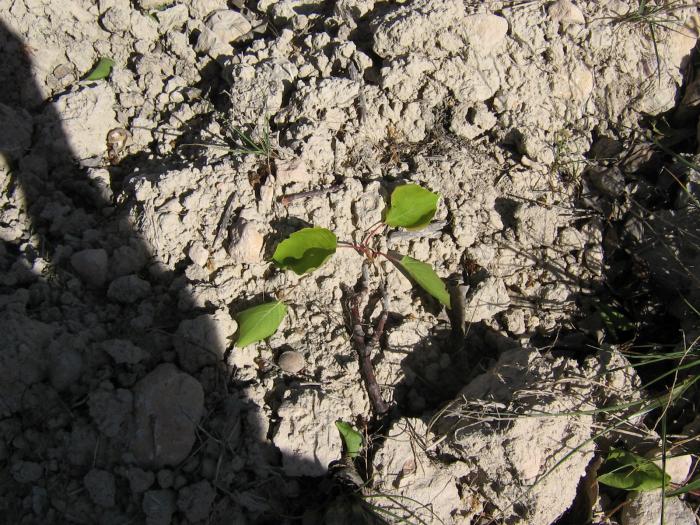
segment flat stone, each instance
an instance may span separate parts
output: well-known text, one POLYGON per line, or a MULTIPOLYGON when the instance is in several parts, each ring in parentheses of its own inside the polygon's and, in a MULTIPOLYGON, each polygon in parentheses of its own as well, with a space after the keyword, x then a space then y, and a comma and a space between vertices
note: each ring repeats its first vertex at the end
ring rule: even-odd
POLYGON ((186 458, 195 440, 195 429, 204 409, 204 394, 201 384, 191 376, 181 371, 173 364, 167 363, 161 365, 139 381, 133 389, 134 395, 134 411, 135 425, 130 448, 139 464, 159 468, 166 465, 176 465, 186 458))
POLYGON ((305 361, 303 356, 301 353, 294 351, 285 351, 279 356, 278 365, 284 372, 291 374, 295 374, 301 371, 305 366, 305 361))

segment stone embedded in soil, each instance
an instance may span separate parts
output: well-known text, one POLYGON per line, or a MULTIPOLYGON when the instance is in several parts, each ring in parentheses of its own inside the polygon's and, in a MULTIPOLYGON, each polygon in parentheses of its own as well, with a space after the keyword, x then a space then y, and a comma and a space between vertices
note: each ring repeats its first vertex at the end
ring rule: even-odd
POLYGON ((250 264, 254 264, 262 262, 262 251, 264 240, 254 223, 241 219, 240 218, 232 229, 228 252, 232 259, 240 263, 250 264))
POLYGON ((54 353, 51 358, 49 370, 49 378, 52 386, 59 392, 67 389, 79 379, 83 370, 83 359, 81 353, 73 348, 66 348, 61 351, 54 353))
MULTIPOLYGON (((660 491, 629 492, 625 503, 622 508, 621 521, 622 525, 654 525, 662 523, 662 508, 660 491)), ((677 497, 665 498, 663 513, 663 523, 678 525, 696 525, 695 512, 683 501, 677 497)))
POLYGON ((473 292, 469 294, 465 302, 465 313, 464 318, 467 323, 474 323, 489 319, 501 312, 507 309, 510 304, 510 299, 505 284, 502 279, 495 277, 489 277, 476 286, 473 292))
POLYGON ((108 268, 108 257, 107 252, 103 249, 87 249, 74 253, 71 257, 70 261, 73 268, 81 279, 89 286, 96 288, 102 287, 106 283, 108 268))
POLYGON ((217 317, 210 315, 203 315, 194 319, 182 320, 174 336, 174 346, 177 353, 180 365, 188 372, 195 372, 206 366, 213 365, 220 361, 226 349, 227 344, 226 339, 228 332, 224 330, 217 317))
POLYGON ((210 255, 208 250, 204 247, 203 243, 197 241, 191 244, 188 249, 188 255, 191 260, 196 264, 203 268, 206 266, 208 260, 210 255))
POLYGON ((155 490, 144 493, 142 504, 142 509, 146 517, 146 525, 170 525, 173 513, 176 511, 176 500, 174 491, 170 490, 155 490))
POLYGON ((311 176, 307 169, 305 162, 301 159, 297 158, 292 160, 275 160, 275 166, 276 182, 283 187, 289 184, 300 183, 307 183, 311 181, 311 176))
POLYGON ((119 277, 111 282, 108 288, 107 294, 108 298, 117 302, 128 304, 135 303, 148 296, 151 291, 151 286, 149 282, 142 279, 136 275, 126 275, 128 276, 119 277))
POLYGON ((124 389, 117 389, 112 391, 104 390, 95 390, 89 394, 88 402, 89 412, 101 433, 107 437, 113 438, 119 436, 123 436, 127 430, 130 422, 133 406, 133 396, 131 391, 124 389))
POLYGON ((209 515, 211 507, 216 496, 216 492, 208 481, 205 480, 182 488, 178 493, 177 506, 180 511, 184 513, 187 518, 190 522, 198 522, 206 519, 209 515))
POLYGON ((285 351, 278 357, 278 366, 285 372, 291 374, 295 374, 301 371, 305 366, 305 361, 303 356, 301 353, 294 351, 285 351))
POLYGON ((96 469, 92 469, 85 476, 83 482, 91 499, 96 505, 107 508, 115 505, 116 492, 115 479, 112 473, 104 470, 96 469))
POLYGON ((134 388, 134 413, 135 425, 130 448, 140 465, 159 467, 167 465, 176 465, 186 458, 195 440, 195 429, 204 410, 204 394, 201 384, 191 376, 179 370, 173 364, 168 363, 160 365, 138 382, 134 388))
POLYGON ((548 14, 553 21, 562 23, 563 24, 585 24, 585 19, 583 13, 579 7, 574 4, 569 0, 559 0, 550 5, 548 10, 548 14))
POLYGON ((129 340, 121 339, 112 339, 107 341, 102 342, 100 346, 106 353, 110 355, 116 364, 135 364, 147 358, 149 354, 129 340))
POLYGON ((16 461, 12 463, 11 470, 12 477, 19 483, 33 483, 39 480, 43 475, 43 467, 39 464, 35 462, 25 461, 16 461))
POLYGON ((150 488, 154 484, 155 476, 152 471, 147 471, 137 467, 130 467, 126 474, 127 480, 128 478, 130 488, 133 494, 141 494, 150 488))
POLYGON ((464 28, 464 32, 468 35, 469 43, 473 48, 482 53, 487 53, 494 49, 497 45, 503 41, 508 30, 508 23, 506 19, 500 16, 489 14, 474 14, 466 18, 464 28))
POLYGON ((41 118, 46 121, 40 128, 43 141, 49 148, 61 155, 68 153, 73 155, 78 159, 85 159, 101 156, 106 150, 106 138, 109 131, 118 126, 115 116, 114 108, 116 104, 114 92, 108 82, 100 82, 92 86, 88 85, 59 97, 57 101, 47 108, 45 115, 41 118), (55 113, 61 114, 61 119, 56 121, 53 117, 55 113))
POLYGON ((351 418, 350 408, 346 405, 339 406, 336 400, 314 390, 307 390, 291 393, 281 404, 278 411, 281 422, 273 439, 274 443, 282 453, 282 466, 285 473, 291 476, 305 475, 316 476, 326 474, 328 463, 339 458, 342 451, 334 421, 339 418, 351 418))
POLYGON ((231 55, 233 50, 229 44, 244 36, 250 32, 252 28, 251 23, 241 14, 235 11, 229 10, 217 10, 209 15, 200 33, 196 43, 195 50, 200 53, 206 53, 215 58, 221 55, 231 55))

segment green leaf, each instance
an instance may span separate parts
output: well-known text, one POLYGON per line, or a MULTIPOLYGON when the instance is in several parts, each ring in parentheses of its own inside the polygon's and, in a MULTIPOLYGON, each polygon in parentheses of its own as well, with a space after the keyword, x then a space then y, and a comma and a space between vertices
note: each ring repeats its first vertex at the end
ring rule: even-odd
POLYGON ((340 433, 342 439, 345 446, 345 451, 349 457, 357 457, 362 447, 363 439, 362 435, 358 432, 348 423, 338 419, 335 424, 340 433))
POLYGON ((101 57, 95 66, 85 79, 86 80, 94 81, 95 80, 101 80, 107 78, 110 74, 115 63, 111 58, 101 57))
POLYGON ((337 239, 332 232, 324 228, 304 228, 292 234, 278 245, 272 258, 280 267, 292 270, 299 275, 307 273, 321 266, 336 251, 337 239))
POLYGON ((631 491, 648 491, 658 489, 670 482, 670 476, 666 474, 652 461, 628 451, 613 448, 608 455, 603 467, 607 472, 598 476, 598 482, 620 489, 631 491))
POLYGON ((700 478, 698 478, 677 489, 666 494, 666 497, 676 496, 690 492, 700 490, 700 478))
POLYGON ((391 195, 391 204, 385 215, 384 222, 391 227, 403 227, 410 230, 418 230, 423 228, 429 224, 436 212, 439 195, 414 184, 407 184, 395 188, 391 195))
POLYGON ((274 301, 249 308, 239 313, 237 317, 238 327, 238 334, 236 345, 241 348, 253 343, 264 339, 274 334, 287 312, 287 306, 283 303, 279 301, 274 301))
POLYGON ((405 270, 418 285, 448 308, 451 307, 450 295, 444 283, 430 265, 407 256, 403 256, 399 263, 401 267, 405 270))

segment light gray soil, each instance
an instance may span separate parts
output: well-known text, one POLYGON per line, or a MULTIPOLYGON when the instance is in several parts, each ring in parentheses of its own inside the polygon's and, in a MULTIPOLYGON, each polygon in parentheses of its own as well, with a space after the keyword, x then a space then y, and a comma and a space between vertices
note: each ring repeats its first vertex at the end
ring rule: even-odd
MULTIPOLYGON (((511 524, 551 525, 571 507, 595 452, 596 407, 638 399, 641 382, 615 346, 564 355, 537 348, 538 342, 570 329, 582 315, 580 297, 589 295, 604 282, 606 214, 581 203, 582 171, 594 159, 616 156, 636 131, 640 116, 672 110, 697 36, 698 7, 678 8, 673 30, 657 28, 656 49, 645 24, 614 22, 638 3, 618 1, 291 0, 248 2, 236 0, 0 0, 0 513, 8 523, 181 523, 292 523, 323 491, 316 481, 343 452, 334 420, 369 421, 372 412, 343 317, 341 283, 354 286, 361 274, 361 256, 341 249, 321 269, 303 277, 276 269, 269 261, 277 242, 302 225, 324 226, 350 242, 382 217, 388 194, 397 183, 415 182, 442 195, 434 225, 423 232, 392 232, 378 245, 430 263, 451 286, 461 323, 386 263, 378 263, 369 274, 372 287, 387 279, 391 315, 374 368, 385 399, 397 408, 371 461, 378 506, 431 523, 477 523, 489 517, 511 524), (237 312, 272 296, 287 301, 291 312, 270 340, 243 348, 234 347, 237 312), (273 155, 237 151, 235 127, 259 141, 269 135, 273 155), (116 64, 107 80, 84 80, 102 56, 116 64), (332 191, 283 203, 282 196, 332 186, 332 191)), ((620 191, 608 174, 596 179, 598 191, 613 199, 620 191)), ((694 523, 684 502, 674 499, 675 524, 694 523)), ((633 516, 635 502, 623 523, 648 523, 633 516)))

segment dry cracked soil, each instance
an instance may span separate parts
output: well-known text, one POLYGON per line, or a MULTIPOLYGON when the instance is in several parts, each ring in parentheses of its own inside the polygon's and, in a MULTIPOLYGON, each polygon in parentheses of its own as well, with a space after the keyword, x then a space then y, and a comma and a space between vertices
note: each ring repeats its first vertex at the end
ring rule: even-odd
POLYGON ((257 0, 0 0, 0 522, 11 524, 303 524, 410 523, 542 525, 631 524, 696 524, 697 495, 665 498, 658 490, 628 493, 598 484, 596 474, 612 445, 655 459, 663 442, 672 452, 663 465, 677 487, 693 476, 698 447, 697 339, 700 335, 700 236, 698 152, 700 6, 697 2, 612 0, 257 0), (368 393, 347 311, 364 266, 358 252, 340 249, 319 269, 301 277, 270 262, 277 243, 302 226, 327 227, 345 241, 355 241, 381 220, 393 187, 414 183, 441 194, 432 225, 420 231, 389 230, 372 241, 377 250, 408 254, 431 265, 450 289, 450 310, 419 290, 388 261, 373 260, 365 273, 370 291, 385 289, 385 300, 367 306, 367 321, 388 314, 370 358, 377 388, 389 411, 379 415, 368 393), (241 348, 236 346, 238 313, 272 298, 285 300, 290 312, 271 338, 241 348), (342 418, 364 433, 364 450, 351 462, 334 424, 342 418), (678 384, 691 385, 662 412, 641 409, 678 384), (637 366, 640 355, 678 355, 681 361, 657 359, 650 367, 637 366), (102 76, 92 71, 102 59, 112 60, 102 76))

